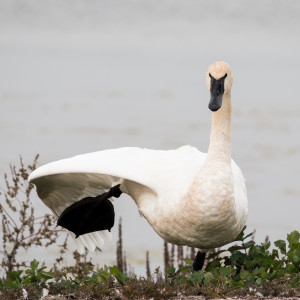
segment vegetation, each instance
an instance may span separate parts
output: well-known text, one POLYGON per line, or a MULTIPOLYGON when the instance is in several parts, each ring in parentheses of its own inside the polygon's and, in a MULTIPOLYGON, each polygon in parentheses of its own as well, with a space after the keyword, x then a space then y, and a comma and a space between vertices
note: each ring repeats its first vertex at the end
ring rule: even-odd
POLYGON ((122 245, 122 227, 119 223, 119 239, 117 243, 117 266, 96 268, 88 258, 87 253, 80 255, 76 251, 73 253, 75 264, 71 266, 63 266, 63 257, 66 246, 66 240, 61 246, 61 256, 51 270, 46 272, 46 267, 36 260, 26 263, 17 261, 17 254, 20 249, 28 249, 32 246, 45 246, 53 244, 58 233, 53 229, 49 235, 49 224, 55 222, 50 215, 36 217, 33 207, 29 200, 32 187, 27 182, 28 173, 35 168, 37 157, 32 165, 25 167, 21 159, 19 168, 11 167, 12 181, 5 175, 6 190, 2 190, 0 206, 1 224, 2 225, 1 266, 5 273, 0 283, 0 299, 41 299, 42 296, 59 294, 71 299, 118 299, 122 298, 129 299, 162 299, 188 295, 203 295, 207 297, 250 296, 254 297, 271 296, 289 297, 294 296, 300 296, 300 232, 294 231, 287 236, 287 240, 278 240, 272 246, 269 240, 257 245, 253 240, 253 233, 245 234, 245 228, 235 240, 235 245, 225 249, 212 251, 208 255, 204 270, 196 272, 192 271, 192 261, 195 255, 195 249, 165 244, 163 253, 165 265, 163 271, 158 267, 154 272, 150 271, 149 253, 146 254, 146 277, 139 277, 134 274, 128 274, 125 254, 122 245))
MULTIPOLYGON (((30 197, 34 186, 28 182, 28 176, 36 167, 38 154, 31 165, 25 166, 21 157, 20 158, 19 167, 10 165, 10 175, 4 174, 4 181, 5 187, 0 189, 0 205, 1 227, 0 236, 2 240, 2 245, 0 249, 1 260, 0 261, 0 266, 7 277, 10 272, 18 270, 21 267, 28 267, 24 261, 18 261, 17 256, 20 250, 26 251, 30 248, 35 247, 48 247, 57 242, 58 235, 61 230, 53 229, 53 226, 56 222, 56 217, 51 214, 45 214, 42 216, 36 216, 35 209, 30 197)), ((61 246, 61 255, 66 251, 67 239, 61 246)), ((63 257, 58 257, 57 264, 61 261, 63 257)))

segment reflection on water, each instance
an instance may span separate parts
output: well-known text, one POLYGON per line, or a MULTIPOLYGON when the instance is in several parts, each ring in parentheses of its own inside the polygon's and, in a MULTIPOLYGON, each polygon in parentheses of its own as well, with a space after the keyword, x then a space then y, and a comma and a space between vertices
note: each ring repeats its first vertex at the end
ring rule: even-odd
MULTIPOLYGON (((38 2, 24 1, 22 9, 17 1, 1 2, 0 51, 0 102, 1 112, 0 127, 1 149, 0 165, 2 170, 7 170, 10 162, 17 162, 20 153, 28 163, 36 153, 40 154, 40 164, 77 154, 124 146, 135 146, 162 149, 175 148, 189 143, 206 152, 208 146, 211 115, 207 108, 209 95, 205 87, 204 74, 211 61, 222 59, 228 61, 234 71, 233 102, 233 157, 241 167, 247 180, 249 203, 248 230, 257 229, 256 239, 261 242, 267 234, 272 240, 283 238, 292 229, 299 229, 300 191, 299 183, 300 165, 300 146, 299 131, 300 105, 298 89, 299 51, 299 37, 295 28, 299 28, 299 3, 295 1, 274 1, 272 13, 266 10, 266 2, 257 2, 258 12, 249 1, 242 2, 249 5, 249 11, 235 1, 226 1, 225 14, 215 8, 220 4, 215 1, 205 4, 201 1, 190 1, 188 5, 178 1, 142 2, 138 3, 127 1, 115 5, 108 1, 95 2, 63 1, 60 5, 56 2, 45 1, 47 8, 43 19, 44 10, 38 2), (270 18, 275 14, 278 18, 270 18)), ((123 197, 115 201, 117 220, 122 214, 124 229, 124 242, 128 260, 138 272, 143 272, 137 261, 144 260, 146 248, 150 250, 150 257, 153 267, 161 264, 162 252, 162 241, 139 215, 132 200, 123 197)), ((97 255, 97 262, 109 264, 114 262, 116 232, 114 228, 114 242, 103 249, 103 253, 97 255)), ((36 197, 33 202, 41 212, 48 211, 36 197)), ((39 254, 33 250, 23 256, 39 254)), ((48 256, 56 256, 52 249, 48 256)))

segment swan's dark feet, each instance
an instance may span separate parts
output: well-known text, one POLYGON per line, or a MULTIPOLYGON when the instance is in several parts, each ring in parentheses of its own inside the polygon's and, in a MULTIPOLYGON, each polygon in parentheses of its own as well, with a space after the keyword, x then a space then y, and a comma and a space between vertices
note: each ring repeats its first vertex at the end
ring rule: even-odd
POLYGON ((194 260, 193 266, 193 270, 196 271, 202 270, 205 260, 206 254, 205 252, 201 252, 199 250, 194 260))
POLYGON ((109 230, 113 227, 115 215, 113 206, 110 200, 107 200, 111 197, 119 197, 122 193, 119 185, 113 187, 107 192, 98 196, 94 197, 87 197, 73 204, 65 209, 60 216, 57 222, 57 224, 71 231, 75 234, 76 238, 80 235, 96 231, 105 230, 109 230))

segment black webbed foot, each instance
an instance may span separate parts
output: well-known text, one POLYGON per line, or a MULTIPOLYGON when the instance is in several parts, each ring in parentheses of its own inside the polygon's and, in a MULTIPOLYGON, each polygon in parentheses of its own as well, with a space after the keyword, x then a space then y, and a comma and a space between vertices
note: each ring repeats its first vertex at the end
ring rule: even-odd
POLYGON ((201 252, 199 250, 194 260, 193 265, 193 270, 196 271, 202 270, 205 260, 206 256, 206 253, 205 252, 201 252))
POLYGON ((104 230, 108 229, 110 231, 114 224, 115 215, 114 208, 112 204, 107 198, 114 197, 119 197, 122 193, 120 189, 120 184, 110 189, 107 193, 94 197, 87 197, 73 204, 65 209, 60 216, 57 222, 57 224, 71 231, 75 234, 76 238, 80 235, 96 231, 104 230))

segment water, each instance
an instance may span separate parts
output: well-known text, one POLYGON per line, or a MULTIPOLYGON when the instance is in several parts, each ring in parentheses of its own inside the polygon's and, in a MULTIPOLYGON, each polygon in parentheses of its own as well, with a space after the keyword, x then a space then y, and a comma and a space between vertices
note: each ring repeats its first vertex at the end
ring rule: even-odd
MULTIPOLYGON (((300 102, 298 88, 300 61, 300 40, 299 35, 300 17, 300 5, 298 1, 211 1, 207 3, 203 1, 65 1, 8 1, 0 0, 0 105, 1 109, 0 130, 1 147, 0 166, 2 171, 7 171, 9 163, 17 163, 19 153, 29 163, 36 153, 40 154, 39 165, 77 154, 124 146, 135 146, 159 149, 171 149, 189 143, 206 152, 208 147, 211 115, 207 108, 209 94, 205 87, 205 72, 210 63, 216 60, 226 60, 230 65, 234 74, 233 99, 233 157, 241 167, 247 180, 249 207, 248 230, 257 229, 256 240, 261 242, 267 234, 272 241, 284 237, 292 230, 299 230, 300 190, 299 186, 300 164, 300 145, 299 132, 300 102)), ((124 245, 129 262, 138 272, 142 272, 146 249, 149 249, 152 268, 162 263, 162 241, 139 215, 133 201, 124 197, 115 201, 116 217, 123 216, 124 245)), ((97 255, 97 263, 114 264, 115 242, 104 247, 103 253, 97 255)), ((41 213, 48 211, 36 197, 34 204, 41 213)), ((36 250, 24 254, 25 258, 38 255, 36 250)), ((49 258, 56 255, 55 249, 49 251, 49 258)), ((114 229, 114 242, 118 235, 114 229)))

